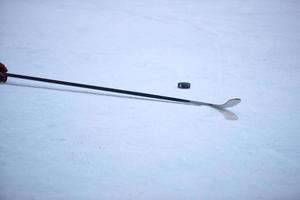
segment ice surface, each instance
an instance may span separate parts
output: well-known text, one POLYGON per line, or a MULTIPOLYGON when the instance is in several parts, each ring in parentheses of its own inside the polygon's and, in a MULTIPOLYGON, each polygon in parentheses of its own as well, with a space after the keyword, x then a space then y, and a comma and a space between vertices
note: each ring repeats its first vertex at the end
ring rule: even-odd
POLYGON ((243 102, 227 112, 203 106, 192 106, 131 98, 114 94, 13 79, 0 86, 0 199, 83 199, 107 199, 111 200, 142 199, 209 199, 213 200, 222 199, 238 200, 243 199, 300 199, 300 193, 300 122, 300 22, 300 2, 293 0, 214 0, 208 1, 184 0, 130 0, 126 1, 116 0, 54 0, 50 1, 34 0, 0 0, 0 61, 7 65, 11 73, 15 73, 138 91, 214 103, 222 103, 230 98, 241 98, 243 102), (189 81, 194 86, 189 90, 179 90, 176 86, 179 81, 189 81))

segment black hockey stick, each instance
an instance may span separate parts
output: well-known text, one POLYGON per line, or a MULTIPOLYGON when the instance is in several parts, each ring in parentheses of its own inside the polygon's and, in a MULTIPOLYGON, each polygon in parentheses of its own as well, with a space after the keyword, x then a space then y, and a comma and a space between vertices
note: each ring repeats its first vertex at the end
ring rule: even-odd
POLYGON ((69 82, 57 80, 28 76, 23 75, 8 73, 6 73, 8 77, 31 80, 33 81, 37 81, 50 83, 64 85, 89 89, 105 91, 124 94, 137 96, 150 98, 164 100, 190 104, 195 105, 200 105, 211 106, 217 108, 227 108, 232 107, 240 103, 241 99, 237 98, 231 99, 226 102, 223 104, 215 104, 189 100, 185 99, 178 98, 159 95, 146 93, 139 92, 126 90, 112 88, 97 86, 78 83, 69 82))

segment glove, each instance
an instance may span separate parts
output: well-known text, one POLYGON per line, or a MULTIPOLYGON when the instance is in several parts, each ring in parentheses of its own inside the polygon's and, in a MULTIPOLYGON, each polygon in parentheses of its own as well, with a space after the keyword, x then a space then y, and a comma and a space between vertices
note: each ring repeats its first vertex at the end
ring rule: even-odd
POLYGON ((6 82, 7 80, 7 76, 6 72, 8 71, 4 64, 0 63, 0 82, 6 82))

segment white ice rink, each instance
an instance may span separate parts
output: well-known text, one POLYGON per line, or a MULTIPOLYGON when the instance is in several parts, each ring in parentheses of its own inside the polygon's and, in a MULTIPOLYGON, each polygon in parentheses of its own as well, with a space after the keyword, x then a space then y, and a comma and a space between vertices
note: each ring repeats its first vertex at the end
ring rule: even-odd
POLYGON ((5 63, 11 73, 42 77, 157 94, 221 104, 228 99, 237 97, 242 99, 242 103, 226 112, 220 112, 210 107, 184 105, 146 100, 112 93, 82 89, 10 78, 6 84, 0 84, 0 200, 201 200, 300 200, 300 1, 292 0, 91 0, 0 0, 0 62, 5 63), (178 81, 189 81, 192 87, 188 90, 177 89, 178 81))

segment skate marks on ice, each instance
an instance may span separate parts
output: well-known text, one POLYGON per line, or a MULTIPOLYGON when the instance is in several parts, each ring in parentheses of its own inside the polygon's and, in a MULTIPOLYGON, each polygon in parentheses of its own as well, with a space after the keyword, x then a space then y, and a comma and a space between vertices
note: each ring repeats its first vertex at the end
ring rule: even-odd
POLYGON ((126 99, 130 99, 148 101, 157 102, 168 103, 185 105, 196 106, 209 106, 223 115, 224 119, 228 120, 235 121, 239 119, 237 115, 233 112, 228 110, 227 109, 216 106, 212 106, 211 104, 198 104, 190 103, 178 102, 163 100, 147 98, 131 96, 114 94, 111 94, 96 92, 85 90, 79 90, 68 88, 60 88, 47 86, 41 85, 26 84, 22 83, 13 82, 9 81, 5 85, 17 87, 23 87, 37 89, 51 90, 54 91, 67 92, 85 94, 101 96, 112 97, 116 97, 126 99))

